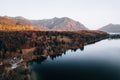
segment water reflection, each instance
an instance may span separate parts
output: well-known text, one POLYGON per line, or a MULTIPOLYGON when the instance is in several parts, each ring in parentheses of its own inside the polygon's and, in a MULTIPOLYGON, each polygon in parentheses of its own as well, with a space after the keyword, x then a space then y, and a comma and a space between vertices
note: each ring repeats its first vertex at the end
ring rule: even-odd
MULTIPOLYGON (((69 50, 73 51, 74 52, 75 52, 79 49, 82 51, 84 50, 84 46, 80 48, 75 48, 67 49, 66 48, 65 52, 63 48, 59 49, 56 48, 56 52, 55 50, 51 50, 53 52, 54 51, 54 53, 48 52, 48 57, 49 55, 50 59, 54 60, 54 59, 63 55, 66 55, 66 52, 69 50)), ((45 60, 47 59, 46 55, 40 55, 40 56, 32 60, 37 62, 40 63, 45 60)), ((43 52, 43 54, 44 54, 44 53, 43 52)))
POLYGON ((120 80, 120 68, 119 62, 120 64, 119 50, 120 46, 118 45, 120 42, 120 40, 104 40, 100 42, 98 42, 98 43, 83 47, 83 49, 82 50, 78 48, 74 48, 67 50, 63 51, 63 53, 58 53, 51 55, 45 59, 39 60, 37 60, 41 62, 34 61, 32 61, 29 66, 32 70, 31 76, 33 80, 120 80), (42 61, 42 64, 39 63, 41 63, 42 61))
MULTIPOLYGON (((61 51, 63 52, 59 51, 57 52, 58 53, 54 52, 54 53, 47 55, 51 58, 50 59, 54 60, 54 59, 63 55, 66 55, 66 52, 69 50, 73 51, 71 52, 76 52, 78 49, 78 48, 73 48, 75 49, 72 48, 64 51, 61 51), (62 53, 59 53, 58 52, 60 52, 62 53)), ((44 61, 48 58, 46 56, 42 55, 40 55, 40 56, 32 60, 33 61, 34 61, 39 64, 42 64, 40 63, 44 61)), ((85 50, 84 49, 84 45, 83 47, 79 48, 81 51, 85 50)), ((59 50, 60 50, 60 49, 59 48, 59 50)))
MULTIPOLYGON (((72 51, 70 52, 76 52, 77 50, 84 51, 84 45, 83 43, 81 47, 81 44, 75 45, 77 44, 64 43, 64 44, 59 42, 59 44, 51 44, 47 43, 46 45, 46 43, 42 45, 45 45, 41 47, 39 46, 37 47, 34 53, 35 56, 36 54, 37 58, 36 58, 31 61, 39 62, 37 63, 41 64, 41 62, 45 61, 48 57, 49 55, 50 59, 54 60, 54 59, 63 55, 66 55, 66 52, 70 50, 72 51)), ((93 43, 85 44, 86 45, 93 45, 98 42, 99 46, 95 46, 94 49, 91 50, 100 51, 102 48, 107 48, 107 49, 111 47, 113 48, 115 46, 113 45, 116 40, 120 40, 118 39, 112 38, 107 40, 112 40, 113 42, 114 43, 110 42, 110 43, 109 42, 105 40, 107 42, 105 43, 109 43, 109 46, 108 44, 106 45, 108 47, 104 47, 106 46, 104 44, 102 44, 98 41, 93 43), (97 47, 101 46, 100 47, 100 48, 97 47)), ((104 51, 104 54, 106 50, 104 49, 103 53, 104 51)))
POLYGON ((75 52, 78 48, 79 49, 82 51, 84 50, 84 43, 80 44, 82 43, 76 45, 76 42, 70 43, 66 43, 62 41, 61 43, 61 41, 57 41, 53 43, 52 44, 52 40, 51 42, 43 43, 45 42, 37 44, 37 47, 33 54, 38 57, 34 59, 34 61, 38 61, 39 63, 45 60, 46 58, 47 60, 48 55, 53 61, 54 59, 55 58, 61 56, 64 54, 65 55, 67 50, 71 50, 75 52))
MULTIPOLYGON (((78 63, 74 63, 66 62, 65 60, 65 62, 57 64, 52 64, 37 65, 35 66, 34 64, 34 69, 33 69, 36 74, 37 74, 37 79, 35 80, 40 80, 39 78, 43 78, 41 80, 119 80, 120 78, 119 79, 120 73, 120 69, 112 66, 109 64, 105 64, 104 62, 104 66, 102 62, 100 65, 100 62, 96 63, 92 62, 93 63, 87 62, 78 63)), ((32 79, 34 80, 36 79, 32 79)))

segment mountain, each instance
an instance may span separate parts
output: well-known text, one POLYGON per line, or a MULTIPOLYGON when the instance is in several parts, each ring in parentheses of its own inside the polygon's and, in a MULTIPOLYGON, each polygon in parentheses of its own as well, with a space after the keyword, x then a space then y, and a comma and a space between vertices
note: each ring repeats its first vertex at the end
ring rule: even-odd
POLYGON ((26 30, 33 30, 36 28, 32 26, 31 23, 24 21, 20 20, 22 19, 18 20, 17 19, 5 16, 0 16, 0 31, 13 31, 26 30))
POLYGON ((87 29, 84 25, 79 22, 73 20, 67 17, 59 18, 56 17, 51 19, 35 20, 30 20, 20 16, 14 17, 2 16, 4 17, 0 16, 0 30, 8 30, 6 31, 11 30, 51 30, 64 31, 68 31, 83 30, 87 30, 87 29))
POLYGON ((120 24, 109 24, 105 26, 99 29, 99 30, 112 33, 120 33, 120 24))
POLYGON ((36 20, 31 20, 31 23, 35 26, 44 28, 50 30, 63 30, 68 31, 81 30, 87 30, 87 28, 82 24, 78 22, 66 17, 60 18, 55 17, 55 18, 50 19, 36 20))

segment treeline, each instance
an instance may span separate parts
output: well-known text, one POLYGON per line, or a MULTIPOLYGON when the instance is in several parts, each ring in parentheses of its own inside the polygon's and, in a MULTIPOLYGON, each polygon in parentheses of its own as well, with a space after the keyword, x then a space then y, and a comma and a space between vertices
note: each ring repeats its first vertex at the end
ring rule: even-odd
POLYGON ((120 34, 111 34, 109 37, 109 38, 114 39, 120 39, 120 34))
POLYGON ((36 51, 38 51, 34 54, 44 54, 46 52, 47 55, 50 51, 52 55, 55 52, 59 53, 60 51, 64 52, 64 49, 68 49, 72 48, 72 49, 76 48, 80 48, 84 46, 86 44, 93 43, 100 40, 104 39, 108 37, 108 34, 104 32, 100 31, 88 31, 82 30, 84 31, 73 32, 69 32, 63 31, 65 32, 49 31, 22 31, 6 32, 0 32, 0 55, 2 55, 1 57, 5 58, 8 53, 17 52, 22 53, 22 49, 27 49, 31 48, 36 47, 36 51), (65 48, 63 44, 68 44, 66 48, 65 48), (46 51, 45 49, 47 48, 48 50, 46 51))

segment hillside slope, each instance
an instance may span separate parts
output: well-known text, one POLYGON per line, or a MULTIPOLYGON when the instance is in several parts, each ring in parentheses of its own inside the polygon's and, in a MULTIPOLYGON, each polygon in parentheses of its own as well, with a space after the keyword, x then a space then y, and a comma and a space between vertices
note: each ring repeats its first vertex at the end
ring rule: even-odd
POLYGON ((120 24, 109 24, 105 26, 99 29, 99 30, 112 33, 120 33, 120 24))
POLYGON ((0 16, 0 30, 5 31, 12 31, 27 30, 43 30, 41 31, 47 30, 62 31, 73 31, 84 30, 88 30, 83 24, 79 22, 66 17, 60 18, 56 18, 56 17, 51 19, 35 20, 30 20, 20 16, 16 17, 0 16))
POLYGON ((42 20, 31 20, 31 22, 34 26, 41 27, 51 30, 61 30, 68 31, 81 30, 87 30, 87 29, 84 25, 79 22, 78 22, 66 17, 60 18, 58 18, 54 17, 56 18, 42 20))

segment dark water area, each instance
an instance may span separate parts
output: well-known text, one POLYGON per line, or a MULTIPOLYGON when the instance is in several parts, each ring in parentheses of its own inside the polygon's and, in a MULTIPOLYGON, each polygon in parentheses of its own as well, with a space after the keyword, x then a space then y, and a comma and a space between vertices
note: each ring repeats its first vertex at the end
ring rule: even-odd
POLYGON ((53 59, 51 59, 51 57, 46 58, 48 59, 38 61, 34 61, 30 62, 28 67, 32 70, 31 75, 31 79, 34 80, 120 80, 120 44, 120 40, 110 40, 106 39, 98 42, 94 44, 92 44, 85 46, 83 51, 79 50, 81 49, 73 50, 68 50, 60 56, 58 56, 53 59))

